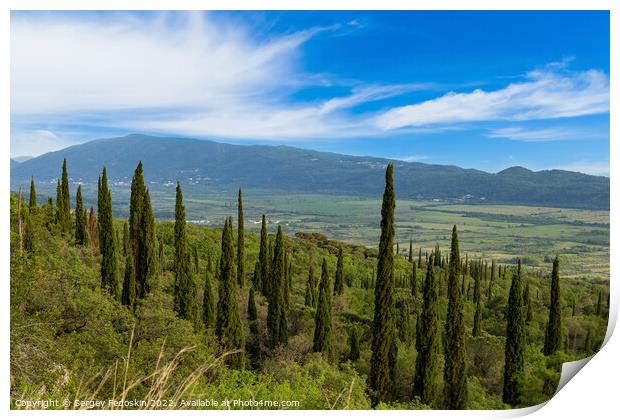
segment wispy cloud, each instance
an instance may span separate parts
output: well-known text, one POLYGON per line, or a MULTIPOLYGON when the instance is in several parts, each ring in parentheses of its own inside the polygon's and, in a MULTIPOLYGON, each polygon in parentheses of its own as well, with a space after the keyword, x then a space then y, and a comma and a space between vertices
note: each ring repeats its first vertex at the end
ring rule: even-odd
POLYGON ((520 121, 570 117, 605 113, 609 111, 609 79, 607 75, 597 70, 571 73, 555 70, 553 66, 527 73, 527 81, 511 84, 496 91, 486 91, 479 89, 466 93, 451 92, 437 98, 414 104, 391 109, 376 117, 376 125, 385 131, 411 126, 422 126, 436 124, 448 124, 478 121, 520 121))
POLYGON ((516 126, 500 128, 491 131, 486 135, 491 138, 504 138, 514 140, 529 142, 556 141, 573 140, 585 140, 605 138, 602 133, 585 129, 572 127, 531 128, 520 127, 516 126))
POLYGON ((60 137, 54 133, 48 130, 28 130, 12 134, 10 155, 13 157, 20 156, 37 156, 43 153, 59 150, 75 144, 60 137))

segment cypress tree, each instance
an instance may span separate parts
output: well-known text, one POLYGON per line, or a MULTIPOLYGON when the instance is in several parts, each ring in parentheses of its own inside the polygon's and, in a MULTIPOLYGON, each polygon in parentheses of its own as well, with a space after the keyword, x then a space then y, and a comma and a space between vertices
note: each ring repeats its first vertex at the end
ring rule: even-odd
POLYGON ((416 347, 418 351, 416 362, 413 390, 413 394, 419 396, 422 402, 427 405, 434 406, 437 400, 438 390, 438 382, 440 349, 439 320, 438 300, 439 296, 438 284, 435 277, 432 263, 428 263, 426 275, 423 286, 423 303, 421 312, 416 325, 417 332, 416 347))
POLYGON ((521 275, 521 264, 519 259, 517 271, 513 276, 509 295, 507 315, 507 324, 505 350, 505 362, 504 371, 503 394, 502 399, 505 404, 516 405, 520 403, 521 395, 521 384, 524 368, 525 328, 525 318, 523 300, 523 289, 521 275))
POLYGON ((244 220, 242 198, 242 192, 239 188, 238 195, 238 221, 237 244, 237 280, 239 287, 243 288, 245 284, 245 271, 244 266, 245 262, 244 227, 244 220))
POLYGON ((123 282, 121 302, 122 304, 133 308, 135 304, 136 300, 136 290, 135 273, 133 265, 133 259, 130 253, 126 253, 125 270, 123 282))
POLYGON ((272 349, 281 344, 285 345, 288 341, 288 330, 287 317, 284 298, 285 288, 285 270, 284 241, 282 229, 278 226, 276 237, 272 266, 270 293, 268 300, 267 326, 269 335, 269 345, 272 349))
POLYGON ((260 238, 259 258, 261 278, 262 284, 262 292, 265 297, 269 298, 271 290, 271 282, 269 277, 270 267, 268 236, 265 214, 262 215, 260 238))
POLYGON ((196 245, 193 245, 192 247, 192 251, 193 269, 195 273, 198 273, 199 271, 199 261, 198 250, 196 245))
POLYGON ((446 323, 446 330, 444 382, 444 391, 446 409, 465 409, 467 404, 467 382, 465 357, 463 299, 459 282, 460 278, 460 257, 458 237, 456 226, 454 226, 452 232, 451 248, 448 272, 448 307, 446 323))
POLYGON ((305 306, 313 308, 316 307, 316 303, 317 297, 316 292, 316 288, 313 270, 313 268, 310 264, 308 278, 306 286, 305 298, 304 302, 305 306))
POLYGON ((418 267, 421 267, 422 265, 422 250, 423 249, 419 248, 418 261, 418 267))
POLYGON ((86 211, 83 206, 83 202, 81 190, 81 185, 78 185, 76 197, 75 220, 75 240, 76 244, 81 245, 85 245, 87 240, 86 225, 86 211))
POLYGON ((598 296, 595 313, 598 317, 599 316, 602 314, 602 307, 603 291, 601 290, 599 290, 598 296))
POLYGON ((23 232, 23 248, 26 253, 33 253, 35 249, 35 237, 31 214, 31 208, 27 209, 29 210, 23 212, 24 231, 23 232))
POLYGON ((411 278, 410 283, 411 289, 411 293, 414 298, 417 296, 418 285, 417 284, 417 271, 416 262, 413 262, 412 265, 411 278))
POLYGON ((411 321, 410 310, 408 303, 404 298, 398 301, 396 306, 398 319, 397 326, 397 335, 401 342, 408 346, 411 344, 413 337, 413 329, 411 325, 411 321))
POLYGON ((33 209, 37 207, 36 193, 35 186, 34 177, 31 177, 30 189, 29 196, 29 209, 33 209))
POLYGON ((196 287, 190 266, 190 259, 186 235, 186 227, 185 210, 183 204, 183 197, 180 185, 177 181, 176 194, 174 234, 175 232, 175 252, 174 267, 175 271, 174 294, 174 309, 178 316, 189 321, 196 327, 197 315, 196 287))
POLYGON ((360 346, 358 334, 357 329, 353 326, 350 331, 349 340, 350 348, 349 352, 348 359, 354 362, 358 360, 360 356, 360 346))
MULTIPOLYGON (((215 333, 223 348, 229 350, 244 349, 244 330, 240 320, 239 309, 237 301, 237 282, 235 272, 232 218, 228 217, 226 221, 222 234, 222 245, 220 263, 219 292, 218 297, 216 326, 215 333)), ((236 353, 229 356, 227 360, 228 365, 234 369, 243 369, 244 365, 244 357, 243 353, 236 353)))
POLYGON ((496 265, 494 260, 492 260, 491 268, 491 272, 489 284, 488 283, 487 301, 490 301, 492 296, 492 286, 495 280, 495 277, 496 265))
POLYGON ((56 213, 55 211, 57 225, 60 227, 62 233, 63 230, 62 225, 64 218, 63 214, 64 208, 62 190, 60 180, 57 180, 56 193, 56 213))
POLYGON ((252 280, 252 285, 255 291, 256 290, 262 290, 261 273, 260 267, 260 263, 258 260, 255 264, 254 269, 252 280))
POLYGON ((409 263, 412 263, 413 261, 413 251, 412 244, 412 240, 411 238, 409 244, 409 248, 408 259, 409 263))
POLYGON ((370 373, 371 402, 374 408, 379 402, 390 400, 395 377, 395 366, 397 351, 395 338, 394 289, 393 254, 395 197, 393 185, 393 164, 388 164, 386 171, 386 185, 384 193, 381 214, 381 234, 379 246, 375 287, 375 300, 371 350, 372 350, 370 373))
MULTIPOLYGON (((526 317, 525 319, 527 324, 531 323, 533 317, 531 301, 530 290, 530 285, 529 278, 526 283, 525 289, 524 292, 524 304, 526 308, 526 317)), ((573 299, 573 316, 575 316, 575 302, 573 299)))
POLYGON ((315 327, 313 343, 313 352, 321 352, 330 358, 332 350, 332 341, 331 292, 331 286, 327 266, 327 262, 323 258, 321 278, 319 285, 319 291, 317 307, 315 315, 315 327))
POLYGON ((562 332, 561 295, 560 289, 559 266, 559 261, 557 256, 553 262, 551 281, 549 316, 547 324, 543 353, 548 356, 561 350, 562 332))
POLYGON ((334 287, 334 295, 342 295, 344 287, 343 270, 343 252, 342 247, 339 247, 337 262, 337 266, 336 271, 334 287))
POLYGON ((60 220, 60 224, 62 232, 66 232, 69 230, 71 214, 70 213, 70 199, 69 186, 66 157, 64 160, 63 158, 62 175, 60 187, 60 193, 62 198, 61 202, 62 210, 59 214, 61 218, 60 220))
POLYGON ((93 207, 91 207, 88 218, 87 227, 88 234, 90 243, 93 250, 93 252, 98 252, 99 248, 97 229, 97 218, 93 207))
POLYGON ((475 277, 474 288, 474 302, 476 306, 474 318, 474 323, 472 332, 472 336, 476 337, 480 336, 481 330, 482 307, 481 298, 481 274, 477 273, 475 277))
POLYGON ((202 320, 207 330, 213 328, 215 319, 216 317, 215 302, 212 283, 211 278, 211 273, 206 269, 204 288, 203 293, 202 320))
POLYGON ((98 226, 98 230, 100 253, 102 255, 101 266, 101 288, 109 291, 115 298, 119 298, 118 266, 117 257, 115 235, 113 224, 112 211, 111 193, 108 187, 107 174, 105 166, 102 173, 98 195, 100 198, 98 211, 99 217, 98 226))
POLYGON ((128 228, 128 223, 124 221, 123 228, 123 246, 122 250, 124 254, 130 254, 131 256, 131 247, 128 228))
POLYGON ((256 368, 260 367, 262 356, 260 340, 260 335, 258 327, 257 313, 254 293, 254 288, 253 284, 250 288, 248 299, 248 319, 252 336, 251 340, 247 344, 246 348, 252 367, 256 368))

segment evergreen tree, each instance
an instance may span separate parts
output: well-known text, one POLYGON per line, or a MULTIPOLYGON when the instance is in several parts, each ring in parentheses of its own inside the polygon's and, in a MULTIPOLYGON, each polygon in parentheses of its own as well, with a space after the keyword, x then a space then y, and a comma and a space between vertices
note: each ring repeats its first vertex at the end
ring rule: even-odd
POLYGON ((317 307, 316 306, 317 296, 316 287, 312 265, 310 265, 309 270, 308 278, 306 286, 305 298, 304 302, 305 306, 313 308, 317 307))
MULTIPOLYGON (((222 245, 220 262, 219 266, 220 270, 216 325, 215 333, 224 349, 231 350, 244 349, 244 330, 240 320, 239 309, 237 301, 237 281, 235 273, 235 262, 233 236, 232 218, 228 217, 226 221, 222 234, 222 245)), ((227 360, 228 365, 234 369, 243 369, 244 365, 244 357, 243 353, 236 353, 229 356, 227 360)))
POLYGON ((398 319, 397 326, 397 333, 399 340, 403 343, 408 346, 410 345, 413 339, 413 329, 411 325, 411 321, 410 310, 407 300, 402 299, 397 302, 396 306, 398 319))
POLYGON ((109 291, 115 298, 119 298, 118 266, 117 257, 115 235, 113 224, 112 211, 111 193, 108 187, 107 174, 105 166, 102 173, 98 195, 100 197, 98 209, 99 218, 98 223, 98 231, 100 254, 102 255, 101 264, 101 288, 109 291))
POLYGON ((419 248, 418 261, 418 267, 421 267, 422 265, 422 250, 423 249, 419 248))
POLYGON ((465 333, 464 328, 463 299, 459 282, 460 278, 460 256, 457 229, 453 226, 448 277, 448 307, 446 323, 445 342, 444 394, 446 409, 465 409, 468 404, 465 349, 464 337, 465 333))
POLYGON ((350 331, 349 341, 350 347, 348 359, 354 362, 358 360, 360 356, 360 346, 358 334, 356 327, 352 327, 350 331))
POLYGON ((121 303, 132 308, 134 307, 136 300, 136 288, 135 273, 133 265, 133 259, 130 253, 126 253, 125 271, 124 275, 122 291, 121 303))
POLYGON ((259 328, 258 330, 257 312, 254 294, 254 286, 252 285, 249 292, 248 299, 248 319, 252 336, 251 340, 247 343, 247 353, 253 367, 255 368, 259 367, 262 356, 261 350, 259 328))
POLYGON ((323 258, 321 278, 319 285, 319 291, 317 307, 315 315, 315 327, 313 345, 313 352, 320 352, 330 358, 332 350, 332 334, 331 299, 332 291, 327 266, 327 262, 323 258))
POLYGON ((409 263, 412 263, 413 261, 413 252, 412 243, 412 239, 410 239, 409 246, 408 259, 409 263))
POLYGON ((23 223, 24 227, 23 234, 23 248, 24 252, 32 254, 35 250, 35 235, 32 220, 31 213, 32 211, 30 207, 28 210, 23 212, 23 223))
POLYGON ((474 323, 472 332, 472 336, 476 337, 480 336, 481 330, 482 307, 481 298, 481 273, 478 272, 475 277, 474 282, 474 302, 476 307, 475 312, 474 319, 474 323))
POLYGON ((375 288, 375 301, 372 334, 370 377, 371 398, 373 408, 381 401, 388 401, 391 397, 393 385, 395 381, 395 366, 397 351, 395 336, 394 291, 393 253, 395 196, 393 185, 393 164, 388 164, 386 171, 386 185, 384 193, 381 214, 381 234, 379 247, 375 288))
POLYGON ((549 316, 547 324, 543 353, 548 356, 553 354, 561 349, 562 333, 561 294, 560 289, 559 266, 559 261, 557 256, 553 262, 551 281, 549 316))
POLYGON ((68 232, 70 225, 70 220, 71 216, 70 211, 70 199, 69 186, 66 157, 63 161, 61 182, 60 185, 60 192, 61 200, 59 204, 59 222, 62 232, 68 232))
POLYGON ((417 296, 418 285, 417 284, 417 271, 416 262, 413 262, 412 265, 411 278, 410 283, 411 289, 411 293, 414 298, 417 296))
POLYGON ((93 248, 93 252, 98 252, 99 248, 97 228, 97 218, 93 207, 91 207, 88 218, 87 226, 87 230, 91 247, 93 248))
POLYGON ((417 332, 416 347, 418 351, 416 362, 413 390, 413 394, 419 396, 423 403, 431 406, 435 406, 438 394, 438 384, 440 348, 439 317, 438 300, 439 296, 438 283, 436 281, 432 263, 428 263, 426 275, 423 286, 423 300, 422 309, 416 325, 417 332))
POLYGON ((196 286, 190 266, 190 259, 186 235, 186 222, 182 191, 179 183, 177 181, 176 193, 175 216, 174 235, 175 233, 175 251, 174 268, 175 272, 174 289, 174 309, 178 316, 189 321, 196 327, 197 317, 196 286))
MULTIPOLYGON (((526 310, 525 314, 526 314, 525 318, 526 324, 530 324, 533 319, 532 307, 531 303, 530 290, 530 285, 529 278, 526 283, 525 289, 524 292, 524 303, 526 310)), ((575 316, 575 302, 573 299, 573 316, 575 316)))
POLYGON ((342 247, 339 247, 336 272, 334 287, 334 295, 342 295, 344 287, 343 270, 343 252, 342 247))
POLYGON ((81 245, 85 245, 87 241, 86 224, 86 210, 84 209, 82 196, 81 189, 81 185, 78 185, 76 197, 75 220, 75 240, 76 244, 81 245))
POLYGON ((203 294, 202 319, 204 324, 207 329, 213 328, 215 319, 216 317, 215 302, 212 283, 211 278, 211 273, 207 270, 206 270, 204 287, 203 294))
POLYGON ((36 208, 37 207, 37 203, 35 186, 34 177, 31 177, 30 189, 29 196, 29 209, 31 210, 36 208))
POLYGON ((286 345, 288 341, 288 324, 285 303, 286 275, 284 239, 281 226, 278 226, 272 263, 271 265, 272 271, 270 278, 271 279, 270 294, 268 297, 268 302, 267 325, 269 337, 269 345, 272 349, 281 344, 286 345))
POLYGON ((238 194, 238 221, 237 244, 237 280, 239 287, 243 288, 245 284, 245 271, 244 267, 245 263, 245 258, 244 225, 244 220, 242 198, 242 192, 240 188, 238 194))
POLYGON ((63 231, 62 226, 62 222, 64 218, 63 213, 64 209, 63 200, 62 190, 60 180, 57 180, 56 193, 56 209, 55 213, 56 219, 56 223, 60 228, 61 232, 63 231))
POLYGON ((492 260, 491 268, 491 272, 489 284, 488 283, 487 301, 490 301, 492 296, 492 286, 495 281, 495 279, 496 265, 494 260, 492 260))
POLYGON ((260 238, 259 258, 262 286, 262 294, 269 299, 271 290, 271 281, 269 274, 271 269, 270 265, 269 250, 268 235, 265 215, 263 214, 262 216, 260 238))
POLYGON ((519 259, 517 271, 513 276, 509 295, 507 315, 507 321, 503 391, 502 399, 505 404, 516 405, 520 403, 522 394, 521 385, 523 375, 524 367, 525 331, 525 318, 523 300, 523 290, 521 274, 521 264, 519 259))
POLYGON ((255 264, 254 269, 252 280, 252 285, 255 291, 256 290, 262 290, 261 273, 260 267, 260 263, 258 260, 255 264))
POLYGON ((128 223, 124 221, 123 228, 123 245, 122 250, 124 254, 132 254, 131 251, 131 247, 128 228, 128 223))

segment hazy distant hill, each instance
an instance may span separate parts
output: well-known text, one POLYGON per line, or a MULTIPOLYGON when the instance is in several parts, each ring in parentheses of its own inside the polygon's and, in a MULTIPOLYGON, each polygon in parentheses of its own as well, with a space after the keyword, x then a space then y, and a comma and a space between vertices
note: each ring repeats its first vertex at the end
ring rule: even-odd
MULTIPOLYGON (((95 183, 103 165, 107 167, 109 179, 116 182, 130 182, 132 173, 138 161, 142 160, 145 170, 145 177, 152 190, 166 189, 174 191, 164 184, 181 181, 187 194, 206 193, 214 191, 232 191, 239 187, 276 193, 312 193, 339 194, 380 197, 383 190, 385 165, 391 160, 379 158, 350 156, 283 146, 246 146, 183 138, 164 138, 133 134, 126 137, 96 140, 33 158, 21 163, 11 160, 11 188, 16 189, 20 184, 26 186, 32 174, 41 186, 39 192, 51 191, 59 174, 63 157, 67 157, 70 177, 75 181, 95 183)), ((394 161, 397 197, 498 203, 605 209, 609 208, 610 185, 609 178, 559 170, 540 171, 536 172, 520 167, 512 167, 495 174, 452 166, 394 161)))

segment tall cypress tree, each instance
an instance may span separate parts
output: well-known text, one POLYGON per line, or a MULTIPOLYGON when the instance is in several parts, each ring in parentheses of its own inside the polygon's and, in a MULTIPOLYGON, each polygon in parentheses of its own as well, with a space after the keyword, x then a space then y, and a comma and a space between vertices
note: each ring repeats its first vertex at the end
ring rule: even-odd
POLYGON ((244 225, 243 204, 242 201, 242 191, 243 190, 239 189, 238 194, 238 221, 237 244, 237 280, 239 287, 243 288, 245 284, 245 271, 244 267, 245 263, 245 258, 244 225))
POLYGON ((255 291, 256 290, 262 290, 261 272, 260 267, 260 262, 256 261, 254 268, 254 270, 252 280, 252 285, 255 291))
POLYGON ((107 174, 105 166, 102 173, 99 191, 98 190, 99 201, 98 212, 99 216, 98 225, 99 246, 102 257, 101 264, 101 288, 109 291, 115 298, 119 298, 118 266, 116 248, 115 232, 113 225, 112 210, 111 193, 108 187, 107 174))
POLYGON ((97 229, 97 218, 93 207, 91 207, 88 218, 87 229, 91 246, 94 252, 99 250, 98 238, 97 229))
POLYGON ((315 315, 315 327, 313 343, 313 352, 321 352, 329 358, 332 352, 332 321, 331 310, 332 312, 331 299, 332 291, 327 266, 327 262, 323 258, 321 278, 319 285, 319 291, 317 307, 315 315))
MULTIPOLYGON (((533 319, 530 291, 530 283, 528 278, 525 286, 524 293, 525 317, 526 324, 529 324, 533 319)), ((573 316, 575 316, 575 300, 573 300, 573 316)))
POLYGON ((481 296, 481 274, 478 272, 475 277, 474 286, 474 302, 476 307, 475 312, 474 319, 474 323, 472 332, 472 336, 476 337, 480 336, 481 330, 482 307, 481 296))
POLYGON ((517 271, 513 276, 509 296, 507 314, 507 324, 505 350, 505 361, 504 370, 503 393, 502 398, 504 403, 512 405, 516 405, 520 403, 522 392, 521 385, 524 368, 525 326, 525 318, 523 300, 523 290, 521 274, 521 264, 519 259, 517 271))
POLYGON ((348 359, 354 362, 358 360, 360 356, 360 344, 357 329, 354 325, 350 330, 349 341, 350 347, 349 352, 348 359))
POLYGON ((270 269, 269 249, 268 236, 265 214, 262 215, 260 238, 259 259, 261 274, 261 282, 262 292, 265 297, 269 298, 271 290, 271 282, 269 277, 270 269))
POLYGON ((439 319, 438 299, 439 295, 438 284, 435 277, 432 263, 428 263, 426 275, 423 286, 423 304, 421 313, 416 326, 417 332, 416 346, 418 353, 416 360, 415 374, 413 388, 413 394, 420 397, 421 401, 425 404, 432 406, 436 404, 438 393, 438 383, 440 348, 439 319))
POLYGON ((204 287, 203 294, 202 319, 204 324, 207 329, 213 328, 216 316, 215 303, 211 278, 211 273, 207 270, 206 270, 204 287))
MULTIPOLYGON (((232 229, 232 218, 228 217, 226 221, 222 234, 222 245, 219 269, 219 287, 216 324, 215 333, 224 349, 231 350, 244 349, 244 333, 240 318, 239 309, 237 301, 237 282, 235 272, 235 256, 232 229)), ((230 367, 236 369, 243 369, 244 365, 244 357, 243 353, 236 353, 231 355, 227 358, 227 362, 230 367)))
POLYGON ((121 300, 122 304, 133 308, 135 304, 136 300, 136 288, 135 273, 133 265, 133 259, 130 253, 126 253, 125 271, 124 275, 121 300))
POLYGON ((413 252, 412 243, 412 239, 410 239, 409 246, 409 250, 408 259, 409 263, 412 263, 413 261, 413 252))
POLYGON ((446 323, 445 342, 444 396, 446 409, 465 409, 467 404, 467 386, 465 348, 464 336, 465 332, 464 326, 463 301, 460 285, 460 255, 458 237, 456 226, 454 226, 452 232, 451 248, 448 271, 448 307, 446 323))
POLYGON ((411 280, 410 278, 411 295, 415 298, 417 295, 418 286, 417 283, 417 271, 416 262, 412 262, 411 280))
POLYGON ((29 209, 33 209, 37 207, 37 203, 35 186, 34 177, 31 177, 30 189, 29 196, 29 209))
POLYGON ((490 278, 488 286, 487 299, 487 301, 490 301, 492 297, 492 286, 495 282, 496 264, 494 260, 492 260, 491 267, 491 271, 490 278))
POLYGON ((185 210, 183 204, 183 197, 180 185, 177 181, 176 194, 175 217, 174 233, 175 231, 175 253, 174 266, 175 272, 174 295, 174 309, 179 317, 189 320, 195 327, 197 319, 196 287, 190 266, 190 256, 186 236, 186 227, 185 210))
POLYGON ((59 208, 60 224, 62 232, 68 232, 70 225, 70 220, 71 216, 70 211, 70 199, 69 186, 66 157, 64 160, 63 158, 62 174, 60 188, 60 194, 62 198, 60 204, 61 208, 59 208))
POLYGON ((310 265, 307 283, 306 285, 305 300, 304 302, 305 306, 313 308, 316 307, 317 299, 317 294, 316 287, 312 265, 310 265))
POLYGON ((380 401, 388 401, 391 397, 395 374, 395 366, 397 351, 395 339, 394 288, 394 276, 393 267, 394 257, 393 244, 395 232, 394 225, 395 194, 393 184, 393 164, 388 164, 386 171, 386 185, 384 193, 381 214, 381 234, 379 247, 375 288, 375 300, 371 347, 372 351, 370 371, 370 387, 372 391, 372 406, 375 407, 380 401))
POLYGON ((285 303, 285 271, 284 240, 281 226, 278 226, 276 237, 272 266, 270 293, 268 300, 267 326, 269 335, 269 345, 272 349, 281 344, 287 344, 288 340, 288 324, 285 303))
POLYGON ((561 294, 560 289, 559 266, 559 260, 557 255, 553 262, 551 281, 549 316, 547 324, 543 353, 548 356, 561 350, 562 334, 561 294))
POLYGON ((418 267, 421 267, 422 265, 422 250, 423 249, 419 248, 418 261, 418 267))
POLYGON ((81 189, 81 185, 78 185, 76 196, 75 219, 75 240, 76 244, 81 245, 85 245, 87 240, 86 225, 86 210, 84 209, 82 196, 81 189))
POLYGON ((344 289, 343 266, 343 251, 342 247, 339 247, 336 272, 335 278, 334 289, 334 295, 342 295, 344 289))

